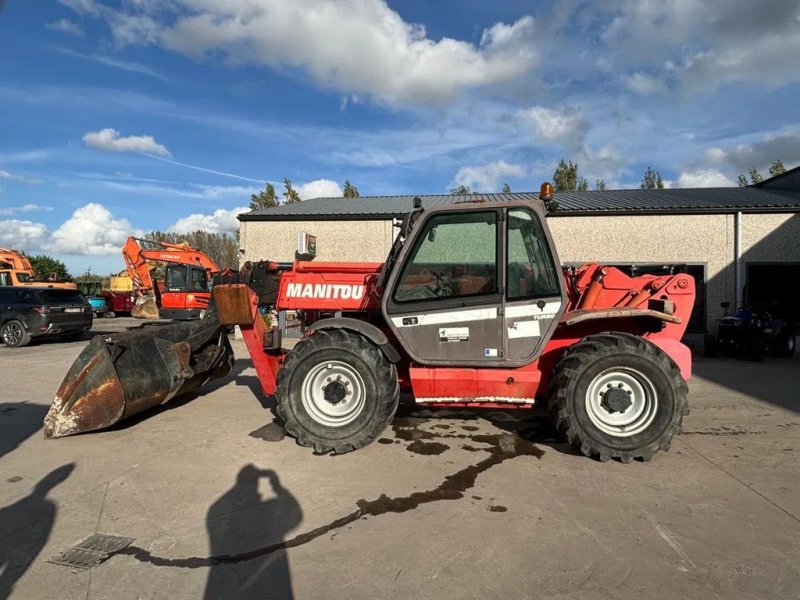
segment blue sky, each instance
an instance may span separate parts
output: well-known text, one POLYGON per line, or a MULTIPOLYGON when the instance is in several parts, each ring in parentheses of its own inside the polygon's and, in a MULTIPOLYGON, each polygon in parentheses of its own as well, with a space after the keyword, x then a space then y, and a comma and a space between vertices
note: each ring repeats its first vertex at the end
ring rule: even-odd
POLYGON ((735 186, 736 176, 755 164, 764 173, 775 158, 791 167, 800 163, 800 68, 800 2, 734 0, 493 2, 466 0, 386 2, 379 0, 118 0, 6 0, 0 16, 0 90, 0 245, 59 255, 73 271, 113 272, 123 267, 118 251, 127 234, 155 229, 231 231, 251 192, 290 177, 304 198, 338 194, 347 177, 365 194, 440 193, 461 182, 478 191, 495 191, 507 181, 514 190, 531 190, 550 177, 559 158, 573 159, 592 184, 600 177, 611 187, 637 186, 648 164, 659 170, 669 186, 735 186))

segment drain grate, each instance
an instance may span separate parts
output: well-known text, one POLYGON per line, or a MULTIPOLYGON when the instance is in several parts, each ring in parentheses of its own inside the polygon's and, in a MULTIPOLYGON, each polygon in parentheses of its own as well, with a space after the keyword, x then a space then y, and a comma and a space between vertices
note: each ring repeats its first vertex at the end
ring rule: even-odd
POLYGON ((71 547, 61 550, 47 562, 84 570, 89 569, 105 561, 113 555, 126 547, 132 542, 133 538, 101 533, 94 533, 71 547))

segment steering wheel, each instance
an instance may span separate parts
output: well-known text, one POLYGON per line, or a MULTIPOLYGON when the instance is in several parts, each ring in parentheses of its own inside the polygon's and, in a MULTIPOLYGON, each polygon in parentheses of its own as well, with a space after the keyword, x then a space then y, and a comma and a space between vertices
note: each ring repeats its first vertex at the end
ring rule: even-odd
POLYGON ((426 285, 427 289, 431 291, 436 297, 447 297, 457 295, 457 288, 455 284, 451 279, 449 274, 444 271, 440 273, 429 269, 425 269, 420 274, 425 275, 432 276, 435 282, 435 285, 426 285))

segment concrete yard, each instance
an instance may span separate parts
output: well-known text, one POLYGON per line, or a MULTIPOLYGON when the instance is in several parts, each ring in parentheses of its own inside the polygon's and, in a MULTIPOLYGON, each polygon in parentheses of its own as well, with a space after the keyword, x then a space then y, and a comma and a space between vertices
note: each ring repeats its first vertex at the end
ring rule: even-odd
MULTIPOLYGON (((237 357, 234 373, 190 401, 179 401, 108 431, 49 441, 42 439, 41 422, 61 378, 86 342, 42 344, 20 349, 0 348, 0 598, 120 599, 271 598, 793 598, 800 596, 800 359, 767 359, 760 365, 728 358, 696 361, 684 434, 650 463, 600 463, 577 455, 556 439, 546 417, 528 414, 403 410, 379 443, 342 457, 316 456, 290 439, 268 441, 249 435, 272 421, 272 400, 263 396, 241 340, 233 342, 237 357), (132 545, 96 567, 80 571, 48 562, 56 553, 98 531, 133 538, 132 545)), ((95 327, 108 332, 130 324, 129 319, 99 320, 95 327)))

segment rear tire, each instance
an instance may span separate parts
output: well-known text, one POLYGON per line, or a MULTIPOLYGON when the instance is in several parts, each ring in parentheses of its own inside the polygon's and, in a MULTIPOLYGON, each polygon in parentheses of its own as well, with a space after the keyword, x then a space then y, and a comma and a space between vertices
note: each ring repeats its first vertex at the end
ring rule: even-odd
POLYGON ((586 337, 568 349, 556 366, 550 383, 549 404, 557 428, 571 444, 586 456, 599 458, 603 462, 615 457, 626 464, 634 459, 650 460, 657 451, 669 449, 673 436, 681 431, 683 418, 689 411, 687 399, 688 387, 674 361, 658 347, 643 338, 620 332, 609 332, 586 337))
POLYGON ((0 330, 0 338, 8 347, 21 347, 26 346, 31 342, 31 337, 21 322, 17 320, 11 320, 4 324, 0 330))
POLYGON ((796 339, 793 328, 784 325, 779 333, 775 336, 774 341, 770 343, 770 353, 772 357, 787 358, 791 358, 795 352, 796 339))
POLYGON ((393 417, 398 404, 399 386, 396 369, 376 346, 360 335, 344 330, 317 330, 311 335, 302 339, 287 356, 278 374, 276 392, 278 414, 284 422, 285 429, 300 445, 314 448, 315 452, 341 454, 364 447, 379 437, 393 417))

